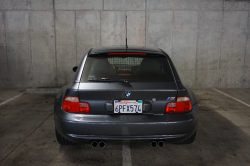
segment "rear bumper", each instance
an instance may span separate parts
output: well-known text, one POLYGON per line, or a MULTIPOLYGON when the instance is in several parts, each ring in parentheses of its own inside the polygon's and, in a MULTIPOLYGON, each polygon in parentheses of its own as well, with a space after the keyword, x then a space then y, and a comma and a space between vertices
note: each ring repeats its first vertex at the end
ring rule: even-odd
POLYGON ((179 142, 186 139, 192 135, 196 131, 198 122, 198 106, 194 105, 192 111, 188 113, 182 114, 160 115, 88 115, 67 113, 67 112, 61 110, 60 107, 55 107, 55 112, 54 116, 55 122, 55 126, 57 130, 62 136, 71 141, 77 143, 85 143, 91 140, 96 140, 119 141, 124 140, 128 141, 133 140, 151 140, 162 139, 167 141, 165 142, 179 142))

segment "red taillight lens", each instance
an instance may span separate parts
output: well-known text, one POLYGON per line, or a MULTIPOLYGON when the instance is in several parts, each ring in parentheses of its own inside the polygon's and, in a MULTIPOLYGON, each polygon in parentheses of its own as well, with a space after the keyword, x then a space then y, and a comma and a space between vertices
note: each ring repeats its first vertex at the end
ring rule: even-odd
POLYGON ((78 97, 72 96, 66 96, 64 99, 62 106, 62 108, 64 111, 76 113, 81 113, 90 114, 91 112, 90 106, 89 103, 85 102, 80 102, 78 97))
POLYGON ((167 103, 165 110, 165 113, 179 113, 188 112, 192 110, 192 105, 190 100, 188 96, 183 96, 185 97, 177 97, 177 101, 175 102, 173 102, 167 103))
POLYGON ((79 103, 80 113, 83 113, 90 114, 91 112, 89 103, 85 102, 81 102, 79 103))
POLYGON ((172 101, 171 103, 167 103, 165 111, 165 113, 175 113, 176 107, 176 103, 175 102, 173 103, 172 101))

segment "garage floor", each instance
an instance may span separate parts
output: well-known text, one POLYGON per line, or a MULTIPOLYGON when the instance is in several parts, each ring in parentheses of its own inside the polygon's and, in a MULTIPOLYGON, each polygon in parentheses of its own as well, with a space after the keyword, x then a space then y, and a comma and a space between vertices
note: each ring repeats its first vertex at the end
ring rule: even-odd
POLYGON ((250 89, 210 89, 195 89, 194 91, 198 99, 200 110, 200 121, 197 136, 195 142, 189 145, 179 145, 167 144, 162 148, 152 148, 144 143, 120 143, 110 144, 103 149, 99 148, 92 148, 89 144, 72 146, 60 146, 56 141, 54 132, 53 113, 53 104, 55 94, 31 94, 23 93, 25 90, 15 89, 8 89, 6 90, 0 90, 0 165, 6 166, 13 165, 34 165, 38 166, 47 165, 105 165, 109 166, 114 165, 151 165, 210 165, 225 165, 229 166, 242 165, 250 165, 250 89))

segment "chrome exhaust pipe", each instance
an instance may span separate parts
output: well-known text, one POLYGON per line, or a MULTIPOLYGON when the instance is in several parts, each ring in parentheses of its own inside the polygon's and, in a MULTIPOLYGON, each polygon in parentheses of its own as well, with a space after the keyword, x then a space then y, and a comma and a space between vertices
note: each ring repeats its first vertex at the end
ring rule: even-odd
POLYGON ((99 147, 104 148, 106 146, 106 142, 104 141, 100 141, 99 143, 99 147))
POLYGON ((157 142, 155 141, 151 141, 150 143, 151 147, 156 147, 157 146, 157 142))
POLYGON ((165 144, 165 142, 163 141, 159 141, 158 144, 159 147, 163 147, 165 144))
POLYGON ((98 147, 98 142, 96 141, 92 141, 91 144, 92 148, 94 148, 98 147))

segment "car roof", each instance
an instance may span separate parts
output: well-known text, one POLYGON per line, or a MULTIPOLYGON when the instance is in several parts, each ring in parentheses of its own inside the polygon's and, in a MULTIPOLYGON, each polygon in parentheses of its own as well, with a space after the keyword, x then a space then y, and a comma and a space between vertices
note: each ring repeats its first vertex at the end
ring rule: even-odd
POLYGON ((109 47, 93 48, 89 51, 88 55, 106 54, 111 53, 144 53, 152 55, 152 54, 157 56, 166 56, 166 55, 161 49, 157 48, 146 47, 132 46, 127 46, 129 47, 123 46, 115 46, 113 47, 109 47))

